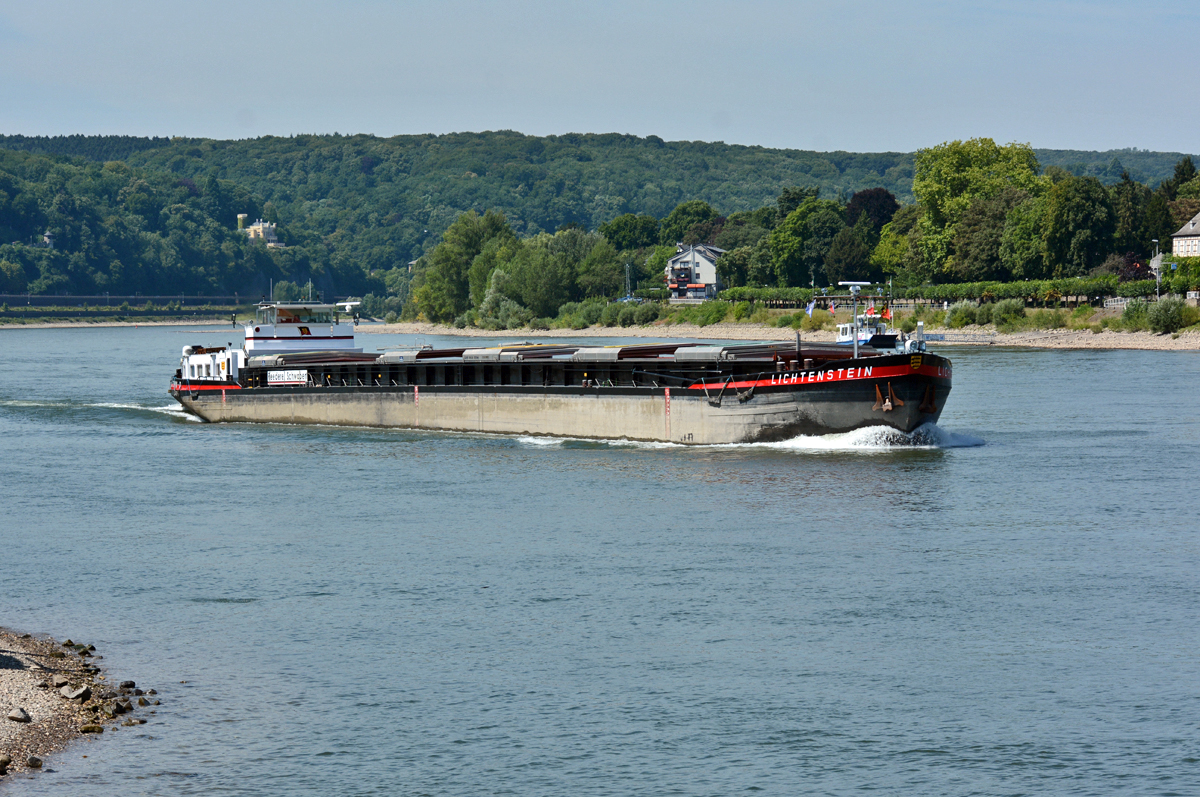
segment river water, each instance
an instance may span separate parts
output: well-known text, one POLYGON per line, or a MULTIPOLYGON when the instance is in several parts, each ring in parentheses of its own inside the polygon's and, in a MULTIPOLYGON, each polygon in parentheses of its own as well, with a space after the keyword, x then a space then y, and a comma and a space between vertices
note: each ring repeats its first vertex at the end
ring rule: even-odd
MULTIPOLYGON (((229 330, 158 327, 0 331, 0 625, 96 644, 111 677, 158 689, 162 703, 146 725, 82 741, 46 762, 50 771, 0 784, 11 795, 431 795, 1030 794, 1195 794, 1200 788, 1200 542, 1195 480, 1200 428, 1200 354, 952 348, 956 384, 938 428, 918 447, 866 433, 766 445, 693 448, 422 432, 197 424, 174 410, 165 390, 182 344, 240 342, 229 330)), ((370 348, 414 340, 403 336, 363 336, 370 348)))

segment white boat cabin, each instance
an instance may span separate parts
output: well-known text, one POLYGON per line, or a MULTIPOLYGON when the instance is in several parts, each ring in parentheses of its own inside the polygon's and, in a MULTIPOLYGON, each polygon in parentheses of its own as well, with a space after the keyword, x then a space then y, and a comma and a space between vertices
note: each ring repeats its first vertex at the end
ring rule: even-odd
POLYGON ((245 365, 245 352, 225 346, 217 347, 207 347, 196 345, 183 346, 180 373, 180 381, 201 383, 236 381, 239 372, 245 365))
POLYGON ((354 344, 354 327, 352 318, 342 322, 337 305, 302 303, 262 303, 257 309, 254 321, 245 325, 245 352, 247 357, 261 355, 310 351, 338 351, 361 352, 354 344))
MULTIPOLYGON (((861 345, 865 344, 875 335, 896 335, 896 330, 889 330, 885 320, 876 316, 867 316, 859 315, 858 320, 858 340, 861 345)), ((853 344, 855 336, 853 323, 837 324, 837 333, 836 344, 853 344)))

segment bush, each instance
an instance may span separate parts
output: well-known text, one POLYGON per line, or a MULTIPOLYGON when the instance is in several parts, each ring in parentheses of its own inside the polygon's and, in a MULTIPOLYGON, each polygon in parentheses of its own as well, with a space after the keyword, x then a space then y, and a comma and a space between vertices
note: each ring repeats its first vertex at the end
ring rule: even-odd
POLYGON ((529 324, 529 328, 535 330, 546 330, 550 329, 553 319, 546 317, 532 319, 529 324))
POLYGON ((994 304, 991 310, 991 320, 998 328, 1004 326, 1011 327, 1026 317, 1025 303, 1023 299, 1006 299, 994 304))
POLYGON ((642 325, 647 325, 656 321, 659 316, 659 305, 655 303, 645 303, 638 306, 635 313, 635 319, 637 324, 642 325))
MULTIPOLYGON (((793 322, 794 314, 784 314, 774 319, 773 325, 777 327, 784 327, 791 326, 793 322)), ((801 314, 795 314, 796 315, 803 315, 801 314)))
POLYGON ((1035 328, 1040 329, 1058 329, 1067 326, 1067 314, 1061 310, 1037 309, 1029 318, 1030 325, 1035 328))
POLYGON ((946 312, 944 324, 949 328, 959 328, 976 322, 977 307, 973 301, 965 300, 952 304, 946 312))
POLYGON ((396 323, 398 316, 394 311, 389 311, 384 317, 384 321, 388 324, 392 324, 396 323))
POLYGON ((598 302, 591 302, 583 304, 578 314, 585 326, 591 326, 600 322, 605 306, 605 305, 598 302))
POLYGON ((993 309, 994 305, 991 303, 985 303, 977 307, 976 312, 975 324, 984 325, 990 323, 992 320, 993 309))
POLYGON ((910 334, 916 331, 918 321, 915 316, 910 316, 903 319, 900 325, 901 331, 907 334, 910 334))
POLYGON ((1161 299, 1149 307, 1147 313, 1147 321, 1151 331, 1162 334, 1176 332, 1184 326, 1184 301, 1178 297, 1170 296, 1161 299))
POLYGON ((735 304, 733 310, 733 316, 735 321, 743 321, 750 315, 752 304, 748 301, 740 301, 735 304))
POLYGON ((816 310, 811 318, 806 314, 798 314, 799 318, 799 328, 805 331, 818 331, 834 323, 833 316, 826 312, 816 310))
POLYGON ((627 302, 621 309, 618 315, 618 322, 621 327, 626 327, 633 326, 636 322, 637 306, 627 302))
POLYGON ((1139 330, 1147 328, 1148 322, 1147 323, 1148 306, 1145 300, 1138 298, 1130 301, 1126 304, 1121 317, 1122 325, 1125 329, 1133 331, 1139 330))
POLYGON ((613 327, 618 325, 618 320, 619 314, 623 306, 621 303, 612 303, 604 307, 602 311, 599 323, 606 327, 613 327))

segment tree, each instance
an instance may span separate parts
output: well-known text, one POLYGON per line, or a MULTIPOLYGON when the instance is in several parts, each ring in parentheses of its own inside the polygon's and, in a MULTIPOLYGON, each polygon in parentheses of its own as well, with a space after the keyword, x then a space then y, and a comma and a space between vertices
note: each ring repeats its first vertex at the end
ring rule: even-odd
POLYGON ((1013 279, 1042 279, 1045 275, 1045 261, 1044 228, 1047 200, 1044 195, 1029 198, 1015 207, 1008 213, 1001 239, 999 254, 1003 266, 1013 279))
POLYGON ((584 297, 616 297, 624 291, 624 267, 614 246, 605 238, 599 238, 578 266, 577 284, 584 297))
POLYGON ((815 284, 817 275, 823 267, 824 257, 838 231, 845 226, 841 206, 834 201, 809 198, 785 218, 770 235, 769 243, 777 284, 782 287, 815 284))
POLYGON ((1001 244, 1007 218, 1011 210, 1029 197, 1025 191, 1011 187, 1005 189, 993 198, 976 200, 964 214, 958 227, 954 243, 953 269, 957 279, 970 282, 990 280, 1006 281, 1011 278, 1011 273, 1004 267, 1000 253, 1001 244))
POLYGON ((844 280, 860 281, 865 280, 875 281, 880 275, 880 270, 872 266, 870 258, 871 252, 870 239, 874 236, 873 223, 868 215, 861 213, 856 224, 852 227, 844 227, 836 233, 824 258, 824 268, 827 279, 831 285, 844 280))
POLYGON ((865 214, 869 219, 872 226, 877 232, 890 221, 900 206, 893 194, 885 188, 877 187, 856 192, 851 197, 846 207, 845 215, 847 224, 851 226, 856 224, 860 216, 865 214))
POLYGON ((701 200, 691 200, 680 204, 662 221, 659 239, 663 245, 671 245, 683 241, 684 234, 696 224, 713 220, 719 216, 718 212, 707 203, 701 200))
POLYGON ((1167 242, 1171 241, 1171 235, 1183 225, 1175 225, 1169 201, 1163 192, 1155 191, 1148 200, 1145 211, 1145 222, 1147 245, 1151 247, 1153 238, 1158 240, 1162 249, 1166 248, 1167 242))
POLYGON ((1095 177, 1075 177, 1057 184, 1049 191, 1044 230, 1046 267, 1053 278, 1083 276, 1100 265, 1112 250, 1115 219, 1108 193, 1095 177))
POLYGON ((1191 156, 1186 156, 1175 164, 1173 176, 1160 184, 1159 189, 1169 200, 1174 200, 1179 188, 1193 180, 1197 175, 1197 171, 1191 156))
POLYGON ((1151 245, 1149 240, 1155 236, 1147 234, 1146 219, 1146 210, 1152 192, 1145 186, 1132 180, 1127 171, 1121 174, 1121 181, 1108 189, 1115 216, 1114 244, 1116 251, 1132 251, 1139 255, 1145 254, 1151 245))
POLYGON ((820 186, 809 186, 805 187, 785 187, 776 200, 777 212, 775 224, 780 222, 806 201, 810 199, 817 199, 820 192, 820 186))
POLYGON ((916 227, 920 214, 920 206, 913 204, 901 207, 893 216, 891 221, 884 225, 880 232, 879 239, 871 254, 871 264, 885 275, 895 275, 901 284, 914 285, 924 282, 926 278, 919 266, 919 251, 916 245, 917 231, 916 227))
POLYGON ((1009 187, 1018 188, 1032 195, 1043 193, 1050 180, 1038 176, 1039 165, 1030 145, 1014 143, 998 147, 989 137, 964 141, 951 141, 917 153, 912 189, 923 211, 918 224, 921 236, 920 246, 925 264, 935 272, 940 272, 953 254, 953 243, 960 220, 972 203, 979 199, 990 199, 1009 187))
POLYGON ((682 242, 689 245, 704 244, 713 244, 716 237, 720 235, 726 222, 726 218, 721 215, 713 219, 692 225, 683 235, 682 242))
POLYGON ((619 250, 639 249, 655 245, 659 238, 659 221, 651 215, 637 215, 628 213, 617 217, 611 221, 600 225, 599 232, 603 235, 619 250))
POLYGON ((474 260, 482 251, 487 242, 498 236, 511 236, 512 232, 503 214, 490 210, 481 217, 472 210, 460 215, 444 234, 442 241, 427 258, 428 268, 418 277, 422 283, 413 291, 412 298, 418 312, 434 322, 450 321, 471 307, 469 270, 474 260))

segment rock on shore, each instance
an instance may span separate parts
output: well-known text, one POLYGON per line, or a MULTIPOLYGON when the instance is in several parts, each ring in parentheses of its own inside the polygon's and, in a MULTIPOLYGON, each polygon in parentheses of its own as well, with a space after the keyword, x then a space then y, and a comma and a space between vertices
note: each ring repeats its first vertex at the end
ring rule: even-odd
MULTIPOLYGON (((46 757, 86 734, 103 734, 105 723, 112 723, 117 715, 135 710, 129 696, 143 690, 134 690, 131 680, 116 688, 106 684, 100 669, 89 662, 95 647, 67 641, 61 644, 0 628, 0 779, 13 772, 39 768, 46 757)), ((146 722, 141 718, 128 724, 146 722)))

